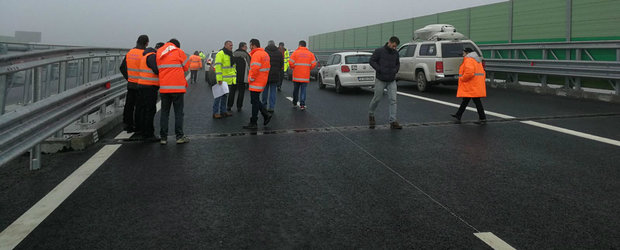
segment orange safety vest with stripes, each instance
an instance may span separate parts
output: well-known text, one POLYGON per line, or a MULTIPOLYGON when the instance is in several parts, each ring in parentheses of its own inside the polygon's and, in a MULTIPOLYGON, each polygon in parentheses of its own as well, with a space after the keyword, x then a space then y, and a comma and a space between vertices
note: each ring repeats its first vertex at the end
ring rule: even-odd
POLYGON ((289 65, 293 70, 293 74, 292 81, 295 82, 306 82, 306 83, 310 81, 310 73, 311 69, 316 68, 317 62, 314 54, 305 47, 300 47, 294 51, 289 60, 289 65))
POLYGON ((470 97, 468 98, 486 97, 486 77, 484 69, 482 63, 477 61, 475 58, 469 57, 466 56, 459 70, 459 77, 457 93, 457 97, 470 97))
POLYGON ((186 89, 188 85, 185 76, 185 72, 189 70, 189 59, 183 50, 177 47, 172 43, 169 42, 157 50, 156 58, 159 74, 160 93, 164 94, 167 93, 186 93, 186 89))
POLYGON ((190 70, 200 70, 202 67, 202 61, 200 57, 196 55, 191 55, 189 61, 190 59, 190 67, 189 65, 190 70))
POLYGON ((145 55, 142 58, 140 62, 140 68, 139 66, 140 75, 138 80, 138 84, 140 85, 155 86, 159 86, 159 79, 158 75, 154 73, 152 69, 147 66, 147 57, 151 55, 155 55, 157 53, 153 52, 150 52, 145 55))
POLYGON ((249 74, 248 75, 249 90, 253 92, 262 92, 267 84, 269 74, 270 66, 271 68, 269 55, 265 52, 263 48, 254 48, 250 53, 251 58, 249 74))
POLYGON ((138 83, 138 80, 140 75, 139 66, 140 68, 140 63, 144 50, 142 49, 132 48, 126 55, 126 61, 128 78, 128 82, 135 83, 133 84, 138 83))

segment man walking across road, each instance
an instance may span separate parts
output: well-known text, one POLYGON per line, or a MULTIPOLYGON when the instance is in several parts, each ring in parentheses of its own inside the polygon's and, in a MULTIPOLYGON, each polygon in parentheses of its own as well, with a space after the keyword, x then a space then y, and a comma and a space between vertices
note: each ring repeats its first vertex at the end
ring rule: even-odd
POLYGON ((315 58, 315 55, 306 48, 306 42, 302 40, 299 42, 299 46, 293 53, 290 57, 289 61, 289 65, 293 71, 293 75, 292 80, 294 84, 293 99, 293 108, 297 108, 297 103, 299 99, 300 110, 305 110, 306 90, 308 84, 310 80, 310 71, 316 66, 317 62, 315 58))
POLYGON ((159 43, 153 48, 146 48, 144 52, 139 65, 140 73, 140 77, 138 81, 138 92, 139 90, 136 112, 136 122, 140 127, 142 132, 141 135, 143 140, 150 141, 158 141, 154 134, 154 117, 156 113, 156 105, 159 87, 159 78, 158 76, 159 72, 157 67, 156 56, 157 49, 159 49, 164 43, 159 43))
POLYGON ((384 46, 375 50, 370 59, 370 65, 376 70, 376 76, 374 90, 374 95, 370 103, 369 112, 369 124, 372 129, 375 125, 375 111, 379 103, 383 96, 384 91, 387 87, 387 92, 389 99, 389 116, 390 128, 395 129, 402 129, 402 126, 398 122, 396 117, 397 111, 397 86, 395 78, 400 66, 398 53, 396 49, 400 42, 398 38, 393 35, 384 46))
POLYGON ((267 83, 270 69, 270 59, 268 54, 260 46, 260 42, 256 39, 251 39, 250 44, 251 51, 250 54, 251 58, 249 76, 248 75, 249 90, 251 95, 252 111, 252 116, 249 124, 242 127, 245 129, 257 129, 258 112, 260 111, 264 119, 264 125, 268 124, 272 116, 266 109, 259 100, 260 94, 264 89, 267 83))
POLYGON ((132 49, 127 53, 120 66, 120 71, 124 77, 128 82, 124 109, 123 114, 123 122, 125 125, 125 131, 130 132, 135 132, 140 129, 136 123, 135 115, 136 107, 136 102, 138 98, 138 93, 139 65, 144 51, 148 45, 149 39, 147 35, 140 35, 136 43, 136 47, 132 49))
POLYGON ((284 73, 287 72, 287 71, 289 67, 289 52, 284 46, 286 45, 282 42, 280 42, 278 48, 283 57, 284 66, 282 71, 280 73, 280 79, 277 87, 278 91, 281 91, 281 88, 284 77, 284 73))
POLYGON ((458 84, 457 97, 462 97, 463 99, 461 104, 456 114, 452 115, 457 121, 455 122, 460 123, 462 115, 468 105, 470 100, 473 99, 478 112, 479 120, 477 123, 482 124, 486 124, 486 116, 480 98, 482 97, 486 97, 486 78, 484 68, 482 64, 482 60, 478 54, 470 48, 465 48, 463 52, 464 59, 459 71, 459 79, 458 84))
POLYGON ((191 55, 189 59, 190 61, 190 67, 189 65, 191 76, 191 83, 196 83, 198 71, 202 68, 202 60, 199 56, 199 55, 198 51, 195 51, 193 55, 191 55))
POLYGON ((189 139, 184 135, 183 128, 183 121, 184 95, 188 86, 187 81, 185 77, 185 73, 189 68, 188 58, 183 50, 180 49, 180 42, 173 38, 157 50, 156 59, 157 65, 159 72, 159 77, 161 104, 160 133, 161 139, 159 143, 163 145, 167 144, 169 114, 172 105, 174 107, 175 119, 175 126, 176 144, 188 143, 189 139))
MULTIPOLYGON (((216 55, 214 66, 216 77, 217 84, 227 84, 230 89, 230 85, 236 85, 236 71, 234 66, 233 53, 232 51, 233 45, 232 41, 226 41, 223 48, 219 51, 216 55)), ((228 93, 214 99, 213 110, 213 118, 218 119, 231 116, 230 107, 227 111, 227 103, 228 93)))
POLYGON ((270 58, 270 65, 271 65, 269 73, 268 82, 265 89, 262 94, 262 102, 263 106, 266 106, 269 113, 273 113, 275 108, 276 100, 276 92, 277 84, 281 81, 280 79, 282 72, 284 60, 282 55, 276 46, 274 41, 270 40, 267 47, 265 48, 265 52, 267 52, 270 58))
POLYGON ((237 92, 237 101, 236 103, 237 111, 240 112, 242 108, 243 104, 245 91, 245 87, 248 82, 248 78, 249 64, 251 60, 250 56, 247 52, 247 43, 243 42, 240 42, 239 47, 233 54, 235 62, 236 72, 236 85, 230 85, 229 88, 230 94, 228 100, 228 110, 231 111, 235 100, 235 95, 237 92))

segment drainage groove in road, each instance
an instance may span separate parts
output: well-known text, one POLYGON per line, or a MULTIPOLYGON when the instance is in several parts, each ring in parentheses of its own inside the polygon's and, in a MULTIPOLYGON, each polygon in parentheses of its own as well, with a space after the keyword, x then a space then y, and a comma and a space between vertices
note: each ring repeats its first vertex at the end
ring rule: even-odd
MULTIPOLYGON (((270 130, 271 129, 252 131, 245 131, 226 133, 192 134, 187 136, 191 139, 203 139, 229 137, 251 136, 264 135, 291 134, 314 133, 350 132, 355 131, 384 130, 390 130, 389 125, 378 125, 371 129, 368 125, 360 125, 358 126, 324 127, 322 128, 300 128, 292 129, 270 130)), ((592 118, 599 118, 620 116, 620 113, 602 113, 598 114, 587 114, 569 115, 547 116, 525 117, 506 119, 489 119, 486 123, 501 123, 510 122, 535 121, 565 119, 592 118)), ((464 125, 477 125, 477 121, 471 120, 469 121, 462 121, 461 124, 457 124, 452 121, 429 122, 419 123, 413 123, 401 124, 404 128, 425 127, 453 126, 464 125)), ((115 144, 119 143, 124 144, 139 143, 143 143, 143 140, 135 138, 115 138, 101 141, 106 144, 115 144)))

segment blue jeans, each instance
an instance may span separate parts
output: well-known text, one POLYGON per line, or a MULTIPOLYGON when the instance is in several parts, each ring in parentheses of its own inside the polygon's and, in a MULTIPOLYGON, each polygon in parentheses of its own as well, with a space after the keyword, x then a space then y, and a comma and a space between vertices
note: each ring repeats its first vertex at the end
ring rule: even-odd
POLYGON ((213 108, 213 114, 222 114, 227 112, 227 100, 228 94, 224 94, 224 95, 214 99, 213 108))
POLYGON ((275 106, 276 102, 276 97, 277 83, 267 83, 266 87, 262 93, 262 102, 263 106, 268 107, 268 109, 273 110, 275 106), (269 103, 267 103, 267 99, 269 99, 269 103))
POLYGON ((396 81, 389 82, 385 82, 378 79, 376 79, 374 90, 374 95, 369 107, 369 115, 374 116, 375 111, 377 107, 383 96, 384 89, 388 88, 387 89, 387 93, 389 98, 389 122, 391 123, 397 121, 396 117, 397 109, 397 86, 396 81))
POLYGON ((184 93, 160 93, 161 102, 161 106, 160 129, 160 135, 162 140, 167 138, 168 132, 168 127, 169 117, 171 106, 174 106, 175 122, 175 129, 176 139, 180 139, 184 136, 183 129, 183 119, 184 115, 183 111, 184 101, 184 93))
POLYGON ((298 100, 299 100, 300 105, 305 106, 306 92, 306 90, 308 83, 296 82, 294 82, 293 101, 293 105, 296 105, 298 100), (301 87, 301 94, 299 94, 300 90, 301 87))

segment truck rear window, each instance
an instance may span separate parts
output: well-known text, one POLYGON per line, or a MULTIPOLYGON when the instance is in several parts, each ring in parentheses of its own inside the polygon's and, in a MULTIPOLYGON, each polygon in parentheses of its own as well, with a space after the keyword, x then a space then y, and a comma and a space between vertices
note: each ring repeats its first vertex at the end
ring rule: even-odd
POLYGON ((345 64, 362 64, 369 63, 371 56, 372 55, 354 55, 350 56, 346 56, 345 59, 345 64))
POLYGON ((470 48, 477 52, 480 56, 481 55, 480 51, 471 43, 442 43, 442 57, 445 58, 463 57, 463 50, 466 48, 470 48))

